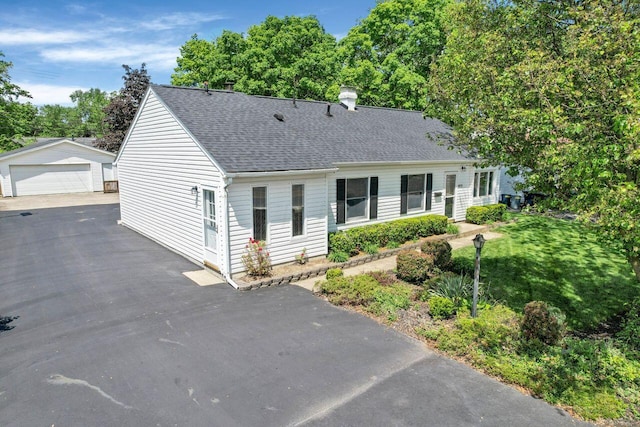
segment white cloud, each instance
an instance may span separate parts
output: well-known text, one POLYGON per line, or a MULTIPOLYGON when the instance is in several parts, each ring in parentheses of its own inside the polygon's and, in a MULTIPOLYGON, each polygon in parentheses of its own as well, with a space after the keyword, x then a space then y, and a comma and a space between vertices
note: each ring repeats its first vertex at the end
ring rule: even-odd
POLYGON ((25 102, 30 102, 35 105, 56 104, 67 106, 72 106, 73 104, 70 98, 71 93, 77 90, 81 90, 85 91, 90 89, 84 87, 76 86, 53 85, 23 82, 14 82, 20 87, 26 90, 31 94, 32 98, 20 98, 20 101, 25 102))
POLYGON ((21 30, 0 30, 0 39, 4 45, 41 45, 62 44, 75 43, 85 41, 92 39, 95 35, 86 32, 72 31, 44 31, 33 29, 25 29, 21 30))
POLYGON ((135 68, 137 64, 145 63, 149 66, 153 65, 157 69, 170 70, 174 68, 176 63, 176 59, 179 54, 179 47, 156 44, 127 44, 123 43, 105 47, 96 46, 92 47, 76 47, 49 49, 41 52, 41 56, 47 60, 55 62, 110 63, 125 63, 135 68))
POLYGON ((203 23, 225 19, 225 17, 221 15, 211 15, 204 13, 197 13, 175 13, 155 18, 148 21, 144 21, 139 24, 141 28, 154 31, 169 30, 181 26, 192 26, 203 23))

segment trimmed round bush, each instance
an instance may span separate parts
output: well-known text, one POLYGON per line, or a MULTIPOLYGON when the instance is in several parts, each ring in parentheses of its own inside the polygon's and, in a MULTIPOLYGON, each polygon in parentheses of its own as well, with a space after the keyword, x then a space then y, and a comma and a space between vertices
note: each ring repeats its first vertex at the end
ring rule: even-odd
POLYGON ((429 311, 431 316, 436 319, 445 319, 449 318, 453 316, 455 312, 455 306, 454 302, 450 299, 445 297, 437 296, 433 296, 428 300, 429 306, 429 311))
POLYGON ((564 334, 565 324, 565 315, 557 308, 549 305, 543 301, 531 301, 524 306, 524 314, 521 326, 521 332, 524 338, 530 341, 539 341, 548 345, 554 345, 558 343, 564 334))
POLYGON ((397 256, 397 264, 396 269, 398 278, 407 282, 418 284, 422 283, 433 275, 434 261, 433 255, 420 253, 413 250, 400 251, 397 256))
POLYGON ((326 273, 326 279, 329 280, 338 277, 342 277, 344 274, 343 270, 339 268, 330 268, 332 269, 328 269, 326 273))
POLYGON ((428 241, 422 244, 421 248, 421 252, 425 254, 431 254, 434 258, 434 266, 442 270, 446 270, 450 267, 451 263, 452 248, 448 242, 443 240, 439 240, 437 241, 428 241))

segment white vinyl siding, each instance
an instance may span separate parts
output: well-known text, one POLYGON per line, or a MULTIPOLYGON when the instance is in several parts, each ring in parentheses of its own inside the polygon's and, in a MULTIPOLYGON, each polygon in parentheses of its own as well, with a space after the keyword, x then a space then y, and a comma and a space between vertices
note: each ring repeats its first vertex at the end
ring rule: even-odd
MULTIPOLYGON (((45 173, 60 172, 66 169, 88 169, 88 176, 81 179, 87 181, 86 191, 103 191, 103 163, 112 163, 115 158, 115 154, 99 151, 82 145, 78 143, 72 143, 65 141, 61 141, 35 148, 31 151, 24 151, 5 158, 0 158, 0 177, 3 192, 3 196, 16 196, 13 191, 15 187, 15 181, 11 173, 11 169, 17 166, 25 166, 38 167, 40 172, 45 173), (43 167, 47 165, 53 166, 48 171, 43 167)), ((53 190, 45 184, 40 193, 37 189, 30 190, 27 194, 51 194, 65 191, 53 190)), ((72 192, 78 192, 77 187, 72 187, 72 192)))
POLYGON ((251 236, 253 218, 252 205, 252 188, 259 186, 267 186, 267 210, 268 226, 267 243, 273 265, 291 262, 306 247, 308 257, 322 256, 327 254, 327 197, 326 178, 324 174, 306 177, 291 179, 285 177, 259 178, 252 180, 245 178, 235 178, 232 185, 228 187, 229 197, 229 220, 232 272, 238 273, 244 270, 241 257, 245 251, 245 246, 251 236), (292 236, 292 186, 294 184, 304 184, 305 196, 305 233, 304 238, 292 236))
MULTIPOLYGON (((202 262, 204 257, 204 234, 202 218, 203 209, 200 188, 203 183, 211 188, 221 187, 221 173, 190 136, 157 99, 154 93, 150 91, 117 163, 121 205, 121 217, 123 224, 195 261, 202 262), (191 191, 194 186, 198 186, 198 191, 191 191)), ((216 197, 216 211, 224 214, 224 197, 216 197)), ((224 222, 219 214, 218 227, 224 227, 224 222)), ((224 259, 219 259, 220 267, 224 269, 224 259)), ((225 243, 222 239, 218 244, 221 249, 225 243)))

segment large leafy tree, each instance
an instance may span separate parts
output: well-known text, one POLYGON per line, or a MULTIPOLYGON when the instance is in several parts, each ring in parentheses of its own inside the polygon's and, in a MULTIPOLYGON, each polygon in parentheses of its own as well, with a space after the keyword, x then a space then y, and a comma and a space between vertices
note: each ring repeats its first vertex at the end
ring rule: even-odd
POLYGON ((21 146, 15 142, 25 136, 33 136, 33 128, 32 124, 37 112, 37 108, 29 103, 22 103, 18 102, 18 97, 26 97, 30 98, 30 94, 18 86, 11 82, 9 71, 13 63, 3 60, 4 55, 0 50, 0 152, 17 148, 21 146))
POLYGON ((550 195, 547 204, 577 211, 605 237, 623 250, 640 281, 640 13, 637 2, 622 0, 560 1, 517 0, 510 3, 497 0, 467 0, 453 4, 449 10, 450 28, 445 51, 431 70, 427 113, 443 118, 456 129, 458 145, 467 148, 489 163, 506 165, 521 171, 531 189, 550 195))
POLYGON ((147 74, 146 65, 143 63, 140 69, 133 69, 127 65, 123 65, 125 72, 123 78, 124 82, 123 86, 118 93, 111 97, 109 104, 104 109, 105 116, 104 119, 105 131, 104 136, 96 141, 96 146, 103 149, 115 152, 118 151, 135 116, 150 82, 150 76, 147 74))
POLYGON ((103 136, 104 132, 104 122, 105 114, 104 110, 110 101, 110 97, 108 93, 97 88, 92 88, 86 91, 76 90, 69 96, 75 105, 75 109, 79 120, 79 127, 74 130, 74 136, 93 137, 103 136))
POLYGON ((337 65, 335 57, 336 41, 334 37, 327 33, 315 17, 289 17, 279 18, 270 15, 263 23, 250 27, 246 36, 226 30, 218 38, 211 42, 201 40, 194 36, 182 46, 177 68, 172 76, 172 84, 192 86, 208 81, 211 88, 221 88, 225 81, 234 81, 237 90, 251 94, 312 99, 325 99, 328 87, 335 79, 337 72, 337 65))
POLYGON ((443 24, 444 9, 450 0, 389 0, 379 2, 361 22, 350 30, 347 36, 339 42, 338 52, 341 68, 339 79, 331 86, 330 97, 336 97, 341 83, 358 87, 358 96, 362 103, 369 105, 423 110, 425 106, 426 98, 426 87, 430 64, 435 56, 441 52, 446 40, 443 24))

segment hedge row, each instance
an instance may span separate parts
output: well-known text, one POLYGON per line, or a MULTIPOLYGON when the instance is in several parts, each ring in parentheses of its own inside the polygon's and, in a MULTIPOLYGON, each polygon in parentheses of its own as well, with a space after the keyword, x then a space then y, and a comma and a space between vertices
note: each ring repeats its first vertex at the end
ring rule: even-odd
POLYGON ((347 230, 329 234, 329 252, 342 252, 352 255, 356 254, 368 245, 376 245, 379 247, 385 247, 391 242, 399 244, 412 240, 433 235, 446 233, 448 218, 442 215, 435 215, 431 214, 418 217, 406 218, 389 222, 352 228, 347 230))
POLYGON ((489 222, 497 222, 503 220, 507 207, 503 204, 495 204, 493 205, 469 207, 466 212, 466 221, 475 224, 485 224, 489 222))

